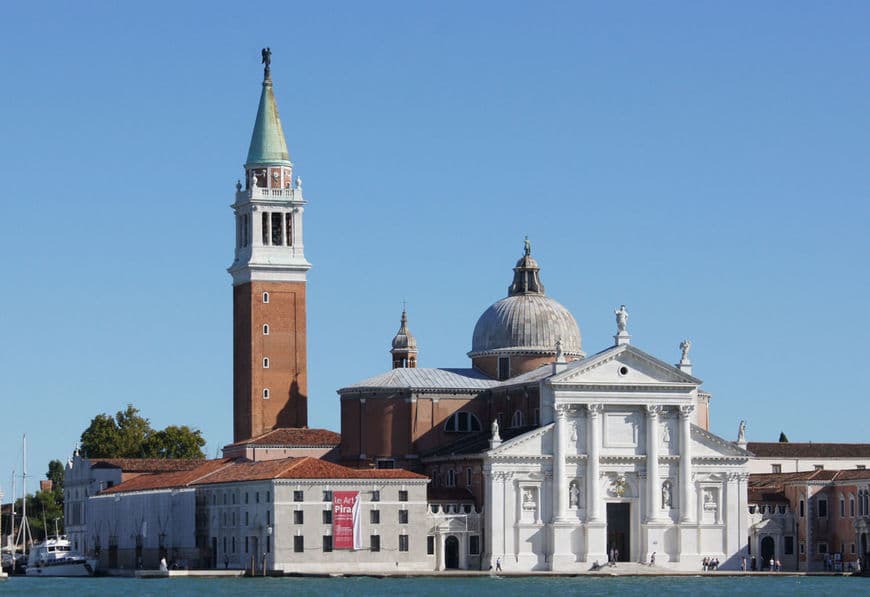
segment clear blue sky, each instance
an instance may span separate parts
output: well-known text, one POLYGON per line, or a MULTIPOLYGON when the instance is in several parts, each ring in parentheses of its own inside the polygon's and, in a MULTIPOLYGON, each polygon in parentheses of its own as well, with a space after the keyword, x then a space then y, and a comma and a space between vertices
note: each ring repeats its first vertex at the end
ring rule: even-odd
POLYGON ((695 371, 712 395, 712 430, 733 440, 740 418, 747 418, 749 440, 776 440, 781 429, 794 441, 867 441, 867 371, 862 348, 870 331, 867 228, 870 217, 870 4, 863 2, 518 3, 514 2, 377 2, 315 3, 18 3, 5 6, 0 32, 0 134, 5 262, 0 325, 0 486, 8 495, 12 467, 20 471, 20 433, 29 434, 31 472, 42 477, 50 458, 66 458, 93 415, 136 405, 155 427, 186 423, 204 431, 210 455, 231 439, 231 285, 226 269, 233 256, 232 186, 242 171, 260 90, 259 48, 273 49, 273 78, 290 151, 306 190, 306 254, 314 266, 309 275, 310 425, 338 429, 338 388, 389 368, 388 348, 405 298, 423 366, 466 366, 474 322, 488 305, 504 296, 527 233, 549 294, 575 313, 588 354, 612 344, 614 307, 626 303, 635 346, 675 363, 680 339, 692 338, 695 371))

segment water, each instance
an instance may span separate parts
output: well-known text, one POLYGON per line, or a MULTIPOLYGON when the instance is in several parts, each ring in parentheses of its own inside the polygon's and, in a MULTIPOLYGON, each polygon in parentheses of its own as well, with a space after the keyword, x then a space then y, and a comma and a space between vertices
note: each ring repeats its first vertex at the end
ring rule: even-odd
POLYGON ((667 597, 683 595, 723 596, 752 595, 792 597, 809 596, 870 595, 870 578, 846 577, 613 577, 601 578, 579 577, 557 578, 550 577, 408 578, 270 578, 194 579, 188 578, 154 579, 105 578, 57 579, 15 577, 0 583, 0 596, 59 596, 180 597, 204 595, 218 597, 250 594, 259 597, 303 597, 307 596, 356 597, 374 596, 407 597, 429 596, 438 597, 503 597, 510 595, 537 597, 541 595, 576 596, 604 596, 627 597, 653 595, 667 597))

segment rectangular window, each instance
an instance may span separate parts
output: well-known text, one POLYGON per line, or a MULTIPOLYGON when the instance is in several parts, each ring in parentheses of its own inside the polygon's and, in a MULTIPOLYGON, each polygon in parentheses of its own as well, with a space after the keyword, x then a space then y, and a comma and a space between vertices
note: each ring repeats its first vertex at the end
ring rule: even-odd
POLYGON ((296 502, 303 502, 304 500, 304 492, 301 490, 294 490, 293 493, 293 501, 296 502))
POLYGON ((292 213, 287 213, 285 218, 286 234, 286 246, 292 246, 293 242, 293 234, 292 217, 292 213))
POLYGON ((799 547, 799 551, 801 555, 805 554, 805 544, 804 542, 800 542, 799 547))
POLYGON ((371 535, 370 538, 371 552, 380 552, 380 535, 371 535))
POLYGON ((409 552, 409 542, 408 535, 399 535, 399 552, 409 552))
POLYGON ((243 247, 248 247, 248 236, 249 222, 249 218, 248 214, 243 215, 243 220, 242 237, 243 247))
POLYGON ((395 469, 395 459, 377 459, 377 469, 395 469))
POLYGON ((247 511, 245 511, 245 525, 249 525, 249 512, 247 511))
POLYGON ((322 552, 332 552, 333 548, 333 539, 331 535, 323 535, 322 538, 322 552))
POLYGON ((245 495, 245 499, 244 503, 247 504, 249 503, 249 495, 246 491, 245 495))
POLYGON ((370 524, 379 524, 380 522, 380 514, 379 510, 371 510, 370 513, 370 524))
POLYGON ((409 519, 407 510, 399 510, 398 517, 399 523, 402 524, 407 524, 409 519))
POLYGON ((845 500, 841 498, 840 503, 840 517, 845 517, 845 500))
POLYGON ((828 513, 828 503, 826 499, 820 499, 818 502, 818 516, 821 518, 827 517, 828 513))
POLYGON ((333 499, 333 495, 331 490, 324 490, 323 492, 323 496, 322 501, 327 502, 331 502, 333 499))
POLYGON ((784 555, 793 555, 794 551, 794 536, 785 536, 784 539, 784 555))
POLYGON ((264 246, 268 246, 270 237, 269 232, 269 214, 264 212, 262 215, 262 243, 264 246))
POLYGON ((246 554, 249 553, 249 538, 247 535, 245 538, 245 552, 246 554))
POLYGON ((271 524, 271 511, 267 510, 266 513, 266 522, 267 524, 271 524))
POLYGON ((479 555, 480 551, 480 536, 476 535, 471 535, 469 538, 469 555, 479 555))
POLYGON ((325 524, 332 524, 332 510, 323 510, 322 513, 322 523, 325 524))
POLYGON ((510 361, 509 357, 498 357, 498 380, 507 380, 510 376, 510 361))
POLYGON ((780 464, 772 464, 771 467, 771 472, 774 473, 781 473, 782 471, 782 465, 780 464))
POLYGON ((799 502, 799 516, 804 518, 805 512, 804 513, 805 508, 805 504, 803 499, 802 498, 799 502))
POLYGON ((467 467, 466 470, 466 486, 471 486, 472 484, 472 480, 473 476, 472 469, 471 467, 467 467))
POLYGON ((304 537, 300 535, 296 535, 298 536, 294 536, 293 547, 294 545, 294 552, 299 553, 304 552, 304 537))
POLYGON ((434 555, 435 551, 435 537, 430 535, 431 536, 427 536, 427 555, 434 555))
POLYGON ((280 246, 283 244, 282 239, 282 213, 272 213, 271 245, 276 246, 280 246))
POLYGON ((371 493, 371 502, 379 502, 380 500, 380 491, 374 489, 371 493))
POLYGON ((399 490, 398 495, 398 500, 401 502, 407 502, 408 500, 408 491, 406 490, 399 490))
POLYGON ((824 470, 824 465, 822 464, 814 464, 814 470, 824 470))
POLYGON ((821 554, 827 554, 828 552, 828 547, 827 543, 821 542, 819 543, 818 544, 818 553, 821 554))
POLYGON ((300 525, 299 524, 304 524, 304 514, 302 510, 296 510, 295 509, 293 519, 294 517, 294 524, 300 525))

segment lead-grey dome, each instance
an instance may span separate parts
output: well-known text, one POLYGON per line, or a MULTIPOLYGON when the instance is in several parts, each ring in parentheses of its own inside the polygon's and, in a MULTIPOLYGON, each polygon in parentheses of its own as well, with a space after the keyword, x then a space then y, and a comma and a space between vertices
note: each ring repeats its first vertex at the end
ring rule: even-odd
POLYGON ((554 355, 556 342, 560 340, 563 353, 567 356, 582 356, 580 331, 575 319, 567 309, 555 300, 540 294, 522 294, 507 297, 490 306, 478 320, 473 333, 472 349, 468 356, 472 358, 489 354, 521 353, 526 354, 537 352, 554 355))
POLYGON ((539 277, 539 266, 530 254, 530 246, 526 240, 525 253, 514 268, 514 279, 509 288, 509 295, 490 306, 478 319, 473 333, 472 348, 468 355, 472 358, 492 355, 523 354, 553 355, 556 351, 556 343, 560 340, 562 353, 568 357, 579 357, 585 355, 582 351, 580 330, 572 314, 556 300, 545 296, 544 289, 539 277))

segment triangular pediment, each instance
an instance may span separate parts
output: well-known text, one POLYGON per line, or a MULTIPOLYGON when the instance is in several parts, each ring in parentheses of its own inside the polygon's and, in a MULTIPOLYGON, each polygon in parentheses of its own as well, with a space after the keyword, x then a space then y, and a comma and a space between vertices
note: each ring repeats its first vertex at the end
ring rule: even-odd
POLYGON ((551 377, 548 381, 555 386, 569 386, 575 384, 592 384, 635 385, 641 386, 658 384, 671 385, 697 386, 701 384, 700 380, 663 361, 645 352, 630 345, 623 345, 613 347, 586 359, 570 363, 568 369, 551 377))
POLYGON ((486 452, 486 456, 493 458, 504 457, 538 457, 552 454, 552 439, 554 423, 540 427, 506 441, 500 445, 486 452))
POLYGON ((693 458, 715 458, 730 457, 747 458, 751 457, 751 453, 734 443, 693 424, 691 429, 692 445, 692 454, 693 458))

